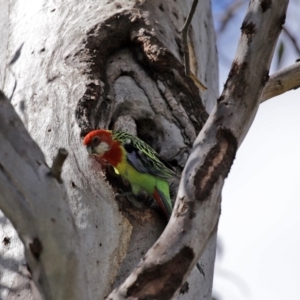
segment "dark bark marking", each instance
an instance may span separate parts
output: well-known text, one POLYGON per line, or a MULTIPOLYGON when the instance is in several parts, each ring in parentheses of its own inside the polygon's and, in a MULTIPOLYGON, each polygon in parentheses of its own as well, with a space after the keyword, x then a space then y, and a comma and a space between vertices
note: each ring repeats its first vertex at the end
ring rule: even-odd
POLYGON ((222 95, 217 99, 217 103, 218 103, 224 100, 225 97, 222 95))
POLYGON ((203 164, 200 169, 196 173, 194 180, 195 191, 194 194, 194 198, 200 201, 205 201, 210 194, 213 187, 219 178, 221 177, 224 179, 227 177, 236 154, 237 148, 238 143, 236 138, 230 130, 221 128, 217 132, 216 139, 217 137, 217 143, 210 151, 207 155, 203 164))
POLYGON ((184 198, 180 198, 180 202, 179 203, 178 208, 175 215, 177 217, 183 216, 184 214, 188 212, 189 216, 189 219, 193 219, 196 215, 194 211, 195 203, 194 201, 188 201, 188 198, 182 197, 184 198))
POLYGON ((177 12, 174 10, 172 12, 173 16, 177 19, 179 19, 177 12))
POLYGON ((280 19, 279 22, 279 24, 281 25, 281 29, 282 27, 285 23, 286 18, 286 14, 283 14, 280 19))
POLYGON ((224 89, 230 89, 232 92, 233 97, 237 98, 241 100, 242 100, 244 96, 247 92, 247 88, 248 86, 247 81, 245 77, 245 72, 248 66, 248 62, 244 62, 240 65, 237 61, 233 61, 231 69, 228 78, 224 86, 224 89), (243 78, 239 78, 240 85, 236 85, 236 80, 233 80, 233 78, 238 78, 236 77, 241 77, 243 78))
POLYGON ((28 276, 31 280, 32 271, 30 266, 28 265, 30 264, 27 264, 25 265, 29 273, 29 276, 28 276))
POLYGON ((269 79, 269 70, 267 70, 266 69, 265 74, 262 79, 262 84, 264 87, 266 83, 267 83, 269 79))
POLYGON ((164 11, 164 8, 162 2, 159 6, 159 9, 162 11, 164 11))
POLYGON ((24 44, 24 41, 19 48, 18 48, 13 57, 9 63, 9 66, 13 65, 19 58, 21 56, 21 52, 24 44))
POLYGON ((231 79, 231 77, 236 76, 243 70, 245 70, 248 65, 247 61, 242 64, 240 64, 236 61, 234 61, 231 68, 228 78, 231 79))
POLYGON ((176 36, 175 41, 178 47, 178 49, 180 56, 183 56, 184 54, 183 50, 182 43, 181 39, 178 37, 177 38, 176 36))
POLYGON ((11 243, 9 242, 11 241, 9 237, 4 237, 3 241, 2 241, 5 246, 6 246, 11 243))
POLYGON ((264 13, 269 9, 271 8, 272 4, 272 0, 261 0, 260 6, 262 10, 263 14, 264 13))
POLYGON ((47 79, 47 83, 50 83, 54 81, 58 78, 60 77, 60 75, 56 75, 54 76, 53 76, 47 79))
POLYGON ((38 238, 34 238, 32 242, 32 243, 29 244, 29 247, 31 252, 36 259, 37 260, 39 261, 40 256, 43 250, 43 247, 39 239, 38 238))
POLYGON ((7 99, 4 93, 0 90, 0 101, 7 101, 7 99))
POLYGON ((189 283, 187 282, 185 282, 181 288, 180 290, 180 294, 185 294, 189 292, 189 283))
POLYGON ((251 39, 251 38, 256 32, 256 27, 254 23, 252 22, 248 23, 244 21, 242 24, 241 28, 242 34, 244 34, 249 38, 247 39, 251 39))
POLYGON ((137 298, 141 300, 168 299, 172 296, 180 284, 184 275, 188 269, 193 260, 195 256, 193 251, 190 247, 184 246, 171 260, 159 265, 153 266, 146 270, 144 270, 142 274, 139 274, 135 282, 127 291, 127 297, 137 298))

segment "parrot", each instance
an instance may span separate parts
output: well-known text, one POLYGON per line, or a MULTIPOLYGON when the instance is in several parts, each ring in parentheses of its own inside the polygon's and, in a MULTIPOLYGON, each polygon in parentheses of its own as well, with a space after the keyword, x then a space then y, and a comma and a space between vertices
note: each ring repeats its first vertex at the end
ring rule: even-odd
MULTIPOLYGON (((152 196, 168 219, 170 218, 172 211, 172 204, 170 194, 170 187, 178 186, 181 175, 164 159, 152 148, 146 143, 137 137, 121 131, 113 130, 100 129, 89 132, 84 138, 83 143, 89 154, 98 157, 112 165, 116 173, 130 182, 133 194, 137 195, 141 190, 152 196)), ((196 263, 197 268, 204 277, 205 273, 199 263, 196 263)))
POLYGON ((169 219, 172 212, 172 204, 170 194, 170 186, 179 185, 180 174, 164 159, 152 148, 139 138, 121 131, 111 130, 99 129, 92 131, 85 136, 83 143, 86 147, 88 153, 104 160, 113 166, 116 173, 130 182, 133 194, 138 195, 140 191, 144 191, 148 194, 153 197, 166 217, 169 219))

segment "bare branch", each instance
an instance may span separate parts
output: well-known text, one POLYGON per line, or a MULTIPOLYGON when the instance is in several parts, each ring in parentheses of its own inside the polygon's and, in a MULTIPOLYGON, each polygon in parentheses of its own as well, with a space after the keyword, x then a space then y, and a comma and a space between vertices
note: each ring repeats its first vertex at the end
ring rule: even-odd
POLYGON ((111 293, 108 299, 171 299, 178 291, 178 284, 171 284, 174 282, 183 284, 204 250, 210 238, 217 229, 220 210, 220 193, 234 159, 236 151, 249 129, 258 108, 261 94, 267 80, 270 63, 275 46, 285 18, 288 1, 256 1, 250 2, 247 14, 242 25, 242 33, 234 61, 222 94, 217 104, 195 142, 193 150, 184 169, 174 210, 170 220, 165 230, 157 242, 147 253, 139 265, 119 288, 111 293))
POLYGON ((185 37, 188 30, 192 20, 198 4, 198 0, 194 0, 192 4, 192 6, 186 20, 184 25, 182 29, 181 30, 182 34, 184 34, 185 32, 185 37))
POLYGON ((63 164, 68 155, 68 154, 67 150, 63 148, 59 148, 57 155, 54 159, 53 162, 53 164, 50 170, 50 174, 55 178, 56 178, 59 183, 62 183, 61 175, 62 169, 63 164))
POLYGON ((27 264, 32 276, 34 284, 35 298, 40 299, 86 299, 85 270, 83 263, 79 259, 78 238, 73 221, 71 212, 67 202, 65 190, 53 177, 48 176, 50 169, 46 166, 44 156, 39 148, 29 135, 23 124, 4 94, 0 90, 0 150, 0 208, 13 224, 19 235, 24 245, 27 264))
POLYGON ((184 53, 185 72, 185 73, 187 76, 190 72, 190 65, 189 54, 188 41, 187 43, 188 37, 188 30, 191 23, 192 19, 197 7, 198 1, 199 0, 194 0, 190 11, 184 25, 182 29, 180 30, 182 34, 182 38, 184 53))
POLYGON ((190 65, 190 52, 188 40, 188 30, 189 28, 198 4, 198 0, 194 0, 191 8, 187 18, 183 27, 180 31, 182 32, 182 41, 183 45, 185 70, 185 74, 191 78, 199 89, 203 91, 207 90, 207 87, 191 72, 190 65))
POLYGON ((296 63, 275 73, 271 76, 270 77, 263 91, 263 93, 261 97, 261 103, 269 99, 284 93, 290 90, 299 88, 300 86, 300 62, 296 62, 296 63))

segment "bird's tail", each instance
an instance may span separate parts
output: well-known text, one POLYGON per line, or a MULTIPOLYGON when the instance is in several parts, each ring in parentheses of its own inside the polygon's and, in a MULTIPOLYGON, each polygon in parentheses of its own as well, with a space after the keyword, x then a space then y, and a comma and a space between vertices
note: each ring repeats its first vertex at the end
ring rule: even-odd
POLYGON ((162 210, 168 219, 170 218, 172 211, 172 207, 170 197, 168 199, 166 195, 157 188, 156 187, 153 194, 153 198, 155 199, 159 206, 162 210))

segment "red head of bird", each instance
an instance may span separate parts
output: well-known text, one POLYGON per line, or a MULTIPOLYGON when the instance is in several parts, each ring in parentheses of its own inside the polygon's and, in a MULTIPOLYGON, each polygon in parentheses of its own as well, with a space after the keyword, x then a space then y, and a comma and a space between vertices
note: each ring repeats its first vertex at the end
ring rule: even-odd
POLYGON ((113 139, 111 131, 102 129, 92 131, 85 136, 83 143, 86 146, 88 153, 96 156, 107 161, 115 167, 121 162, 123 154, 122 152, 121 145, 119 141, 113 139))

